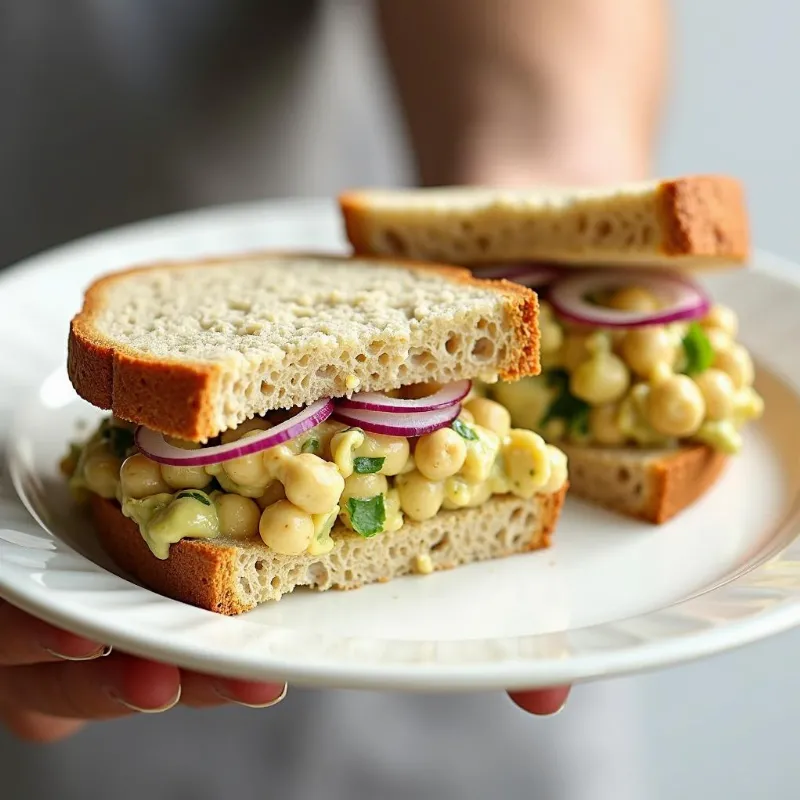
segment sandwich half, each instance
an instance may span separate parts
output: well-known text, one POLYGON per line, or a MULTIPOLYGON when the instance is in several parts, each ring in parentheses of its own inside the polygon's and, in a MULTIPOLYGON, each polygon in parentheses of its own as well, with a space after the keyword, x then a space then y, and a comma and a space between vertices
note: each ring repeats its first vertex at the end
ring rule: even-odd
POLYGON ((569 455, 571 492, 599 504, 654 523, 665 522, 700 498, 719 477, 729 457, 741 451, 743 426, 763 413, 763 402, 753 386, 754 372, 751 356, 737 339, 738 320, 734 310, 714 303, 692 276, 696 271, 741 268, 749 257, 749 228, 743 188, 734 177, 707 175, 592 188, 563 187, 508 191, 483 188, 352 191, 339 197, 347 234, 356 253, 367 255, 396 254, 469 266, 476 276, 503 278, 535 288, 539 294, 542 375, 485 387, 486 394, 509 409, 513 424, 536 431, 569 455))
POLYGON ((475 394, 471 382, 513 381, 539 373, 538 302, 534 292, 513 282, 475 279, 466 269, 384 259, 355 259, 296 254, 256 254, 191 263, 163 263, 113 274, 92 284, 70 328, 67 371, 78 394, 109 413, 85 442, 72 447, 62 466, 77 497, 88 502, 101 544, 120 567, 159 593, 220 613, 236 615, 301 587, 349 589, 411 573, 423 573, 549 546, 568 484, 566 455, 533 431, 511 428, 510 414, 501 403, 475 394))

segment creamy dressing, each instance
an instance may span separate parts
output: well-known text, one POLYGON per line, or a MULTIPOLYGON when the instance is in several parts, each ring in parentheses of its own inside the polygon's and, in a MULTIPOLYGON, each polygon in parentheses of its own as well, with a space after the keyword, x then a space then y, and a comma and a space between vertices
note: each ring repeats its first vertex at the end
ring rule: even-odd
MULTIPOLYGON (((476 396, 467 402, 452 426, 415 439, 374 434, 329 421, 284 444, 254 454, 209 466, 170 468, 155 463, 131 447, 124 462, 112 453, 108 429, 116 423, 105 421, 83 448, 74 451, 65 465, 75 488, 117 498, 123 514, 136 523, 153 556, 166 560, 171 545, 185 539, 260 537, 269 546, 283 554, 321 556, 334 549, 337 537, 348 531, 366 538, 401 529, 406 521, 428 520, 441 511, 479 506, 495 495, 511 493, 523 497, 559 491, 567 480, 565 456, 534 433, 510 428, 509 413, 499 404, 476 396), (107 475, 94 467, 102 461, 114 467, 111 495, 107 475), (92 483, 101 475, 103 486, 92 483)), ((229 442, 271 427, 269 420, 257 418, 222 436, 229 442)))

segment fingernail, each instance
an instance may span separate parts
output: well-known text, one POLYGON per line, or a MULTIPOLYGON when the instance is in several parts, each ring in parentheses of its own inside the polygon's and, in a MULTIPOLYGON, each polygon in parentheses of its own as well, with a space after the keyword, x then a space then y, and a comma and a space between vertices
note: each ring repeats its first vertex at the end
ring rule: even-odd
POLYGON ((216 694, 226 701, 250 708, 259 709, 268 708, 276 705, 282 701, 286 696, 288 691, 288 685, 284 685, 282 692, 276 697, 269 701, 260 704, 252 703, 248 703, 232 696, 228 693, 220 686, 215 686, 214 690, 216 694))
POLYGON ((145 708, 139 707, 127 701, 113 691, 110 691, 109 694, 114 701, 137 713, 152 714, 162 713, 171 709, 177 705, 181 697, 181 686, 179 686, 176 694, 173 700, 161 707, 155 708, 145 708))
POLYGON ((567 704, 567 700, 566 698, 559 708, 550 714, 549 716, 553 717, 558 715, 561 714, 564 710, 567 704))
POLYGON ((65 661, 78 662, 89 661, 108 656, 112 651, 112 647, 107 645, 90 654, 83 656, 66 655, 50 648, 45 647, 44 650, 54 657, 65 661))

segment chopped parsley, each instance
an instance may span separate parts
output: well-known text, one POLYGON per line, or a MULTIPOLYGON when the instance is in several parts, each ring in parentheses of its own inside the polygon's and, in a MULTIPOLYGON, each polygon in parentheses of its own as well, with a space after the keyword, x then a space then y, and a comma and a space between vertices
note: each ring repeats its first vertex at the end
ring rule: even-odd
POLYGON ((319 438, 315 436, 311 436, 302 443, 301 452, 306 453, 319 454, 321 450, 321 443, 319 438))
POLYGON ((688 375, 699 374, 712 366, 714 359, 714 351, 708 337, 701 326, 695 322, 691 322, 687 332, 682 341, 686 362, 684 373, 688 375))
POLYGON ((572 395, 569 390, 569 374, 564 370, 552 370, 547 375, 548 386, 556 390, 555 396, 540 424, 542 427, 554 419, 563 419, 569 433, 576 436, 587 436, 589 431, 589 415, 590 407, 588 403, 572 395))
POLYGON ((354 472, 358 474, 369 474, 378 473, 384 465, 385 457, 355 457, 353 460, 353 464, 354 472))
POLYGON ((369 538, 383 531, 386 519, 386 514, 383 494, 374 497, 365 499, 357 498, 349 498, 346 503, 351 525, 354 531, 365 538, 369 538))
POLYGON ((126 457, 128 452, 134 446, 134 432, 128 428, 111 425, 106 419, 100 430, 102 439, 108 442, 109 448, 116 457, 121 459, 126 457))
POLYGON ((460 419, 455 419, 451 426, 454 431, 467 441, 474 441, 478 440, 478 436, 475 431, 460 419))
POLYGON ((207 506, 211 506, 211 500, 204 494, 200 492, 192 491, 181 491, 176 495, 176 499, 184 498, 185 497, 194 499, 203 504, 207 506))

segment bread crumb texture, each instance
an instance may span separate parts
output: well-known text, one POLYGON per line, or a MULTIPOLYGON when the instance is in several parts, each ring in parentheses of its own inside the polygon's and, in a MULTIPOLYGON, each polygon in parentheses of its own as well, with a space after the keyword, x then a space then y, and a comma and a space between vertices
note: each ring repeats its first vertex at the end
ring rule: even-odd
POLYGON ((427 381, 447 382, 486 375, 512 378, 538 373, 537 297, 532 291, 504 282, 477 281, 463 269, 361 259, 263 256, 194 264, 170 264, 122 272, 97 281, 87 293, 83 309, 72 322, 68 371, 75 387, 85 399, 120 416, 184 438, 203 440, 268 410, 306 405, 322 397, 340 397, 358 391, 381 391, 427 381))

